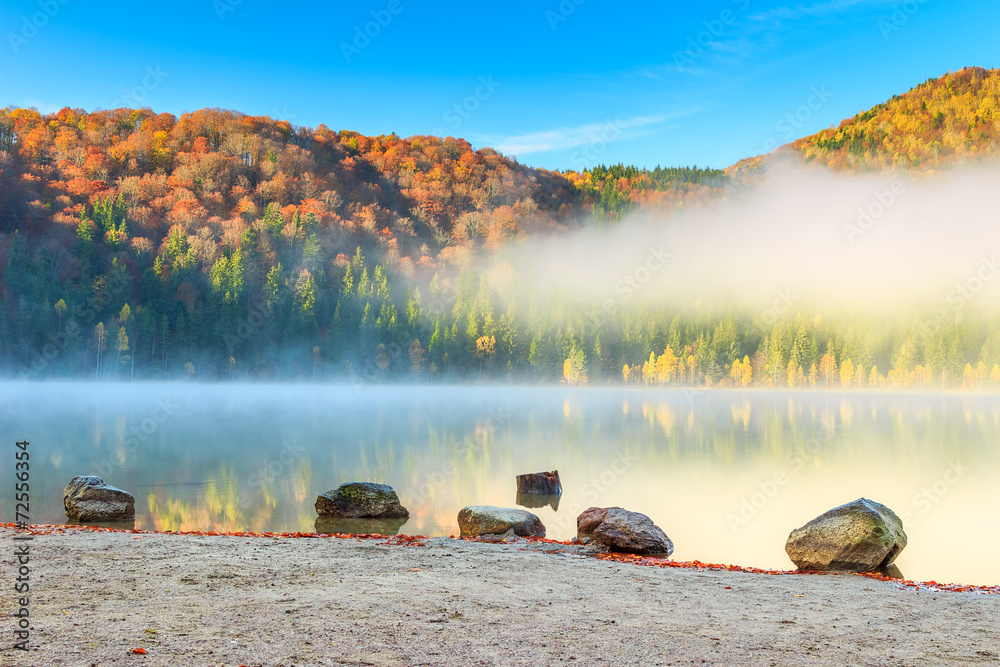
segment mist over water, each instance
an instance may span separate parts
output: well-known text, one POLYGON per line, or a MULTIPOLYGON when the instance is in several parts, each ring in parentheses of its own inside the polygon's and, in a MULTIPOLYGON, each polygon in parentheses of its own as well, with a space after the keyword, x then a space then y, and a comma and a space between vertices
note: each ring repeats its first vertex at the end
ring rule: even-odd
POLYGON ((853 175, 781 164, 768 171, 758 185, 718 203, 666 215, 639 212, 611 227, 590 223, 583 230, 522 243, 494 268, 492 275, 506 295, 522 290, 558 301, 568 298, 593 303, 611 299, 618 307, 638 303, 680 306, 766 308, 780 292, 825 309, 897 311, 906 306, 928 309, 996 306, 1000 292, 992 282, 1000 271, 1000 190, 996 187, 1000 166, 990 165, 919 176, 900 174, 853 175))
MULTIPOLYGON (((458 509, 469 504, 516 505, 515 475, 558 469, 565 489, 557 507, 534 508, 554 539, 574 536, 576 515, 589 506, 621 506, 650 515, 676 543, 675 559, 791 569, 783 548, 789 531, 830 508, 863 496, 887 504, 903 518, 910 543, 897 562, 907 577, 980 584, 1000 584, 1000 570, 990 555, 1000 549, 1000 531, 992 515, 1000 500, 1000 408, 993 397, 964 394, 923 395, 875 393, 582 389, 531 387, 413 387, 143 383, 0 384, 0 431, 11 449, 15 440, 31 441, 31 523, 63 523, 62 488, 75 475, 94 474, 136 496, 136 528, 162 530, 315 531, 315 496, 350 480, 392 484, 412 515, 399 532, 429 535, 456 535, 458 509)), ((12 494, 0 494, 0 514, 12 521, 12 494)), ((3 483, 13 488, 13 466, 3 466, 3 483)))

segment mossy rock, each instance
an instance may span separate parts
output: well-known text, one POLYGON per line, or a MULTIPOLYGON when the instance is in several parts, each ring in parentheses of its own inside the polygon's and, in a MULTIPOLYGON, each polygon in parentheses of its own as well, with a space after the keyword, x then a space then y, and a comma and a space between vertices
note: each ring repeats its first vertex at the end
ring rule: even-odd
POLYGON ((349 518, 409 518, 409 511, 402 506, 394 489, 387 485, 368 482, 350 482, 318 496, 315 505, 317 513, 320 517, 349 518))
POLYGON ((908 543, 901 520, 890 508, 871 500, 862 498, 855 501, 832 509, 791 532, 786 543, 786 553, 800 570, 824 571, 870 572, 888 569, 908 543))

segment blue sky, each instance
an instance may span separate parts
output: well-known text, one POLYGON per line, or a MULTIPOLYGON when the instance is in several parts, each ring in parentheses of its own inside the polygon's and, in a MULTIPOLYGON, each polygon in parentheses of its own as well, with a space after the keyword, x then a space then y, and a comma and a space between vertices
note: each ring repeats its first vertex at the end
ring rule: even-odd
POLYGON ((368 134, 443 134, 467 138, 476 147, 493 146, 529 165, 557 169, 576 168, 614 162, 721 167, 831 125, 930 78, 967 65, 999 67, 1000 3, 930 0, 805 0, 800 3, 730 0, 695 3, 613 3, 596 0, 484 3, 373 0, 266 3, 259 0, 208 0, 171 2, 169 11, 157 3, 102 3, 100 9, 81 0, 6 0, 0 7, 0 105, 33 106, 46 113, 68 105, 85 109, 144 106, 177 114, 205 107, 221 107, 288 120, 297 125, 352 129, 368 134))

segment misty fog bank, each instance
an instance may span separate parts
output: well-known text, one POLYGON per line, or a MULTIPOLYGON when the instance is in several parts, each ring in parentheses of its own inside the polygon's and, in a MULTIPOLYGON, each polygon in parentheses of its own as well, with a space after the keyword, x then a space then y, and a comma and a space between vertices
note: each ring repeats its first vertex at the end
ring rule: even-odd
POLYGON ((1000 166, 992 165, 921 176, 893 173, 862 176, 784 165, 771 169, 757 187, 712 206, 666 215, 638 212, 612 228, 591 224, 581 231, 525 242, 494 267, 491 276, 506 297, 525 289, 537 296, 597 303, 610 299, 618 306, 640 303, 686 306, 738 303, 747 308, 766 308, 777 299, 800 301, 832 308, 894 308, 905 305, 934 310, 995 303, 997 291, 990 282, 1000 271, 1000 190, 996 186, 1000 166))

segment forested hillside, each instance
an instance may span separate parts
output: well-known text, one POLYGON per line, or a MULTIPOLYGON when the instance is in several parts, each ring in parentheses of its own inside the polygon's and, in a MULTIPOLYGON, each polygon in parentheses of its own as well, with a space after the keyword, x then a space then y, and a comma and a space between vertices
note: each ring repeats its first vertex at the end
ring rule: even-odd
MULTIPOLYGON (((581 173, 538 170, 456 138, 379 136, 294 126, 284 121, 209 108, 177 117, 144 109, 91 112, 67 108, 48 116, 31 109, 0 109, 0 375, 47 377, 243 379, 270 378, 371 381, 444 379, 712 385, 916 387, 1000 387, 1000 332, 997 320, 944 322, 931 333, 921 329, 921 320, 886 322, 815 318, 803 305, 763 324, 756 313, 680 311, 650 305, 607 313, 537 301, 503 301, 481 270, 484 258, 538 234, 562 234, 584 225, 612 225, 640 207, 667 212, 707 204, 726 194, 759 159, 729 170, 601 166, 581 173)), ((928 82, 844 123, 782 149, 833 169, 938 168, 995 154, 997 147, 997 72, 971 68, 928 82)))
MULTIPOLYGON (((593 215, 609 223, 640 204, 667 207, 704 199, 719 186, 717 173, 693 169, 643 171, 622 167, 563 174, 528 168, 487 149, 473 151, 466 141, 431 137, 363 136, 353 132, 291 127, 287 122, 213 109, 180 116, 127 109, 91 113, 67 108, 46 117, 31 109, 0 110, 0 361, 5 372, 30 370, 32 375, 91 373, 98 377, 196 375, 205 377, 356 372, 356 367, 371 363, 380 342, 423 348, 451 340, 452 322, 438 322, 438 337, 419 308, 421 291, 438 299, 440 313, 463 310, 455 303, 460 283, 478 292, 478 279, 469 278, 476 258, 533 233, 566 229, 593 215)), ((464 373, 472 363, 467 355, 438 353, 435 366, 464 373)), ((388 369, 383 353, 380 374, 388 369)))

